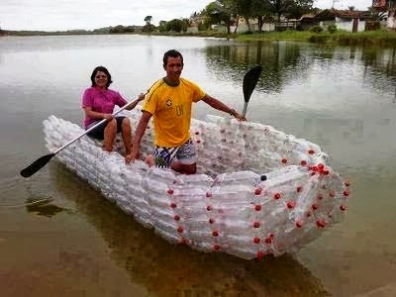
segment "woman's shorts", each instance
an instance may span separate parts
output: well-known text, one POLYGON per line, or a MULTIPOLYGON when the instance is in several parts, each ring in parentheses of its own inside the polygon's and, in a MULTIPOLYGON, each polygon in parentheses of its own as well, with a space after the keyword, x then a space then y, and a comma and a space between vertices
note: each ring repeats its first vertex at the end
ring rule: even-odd
POLYGON ((155 165, 158 167, 163 167, 170 168, 172 161, 176 159, 179 162, 186 165, 190 165, 197 162, 197 153, 193 142, 190 138, 186 143, 178 147, 161 147, 157 146, 155 150, 155 165))
MULTIPOLYGON (((108 121, 106 121, 95 128, 91 131, 86 134, 91 137, 99 140, 103 140, 104 138, 104 131, 108 123, 108 121)), ((117 133, 121 132, 122 130, 122 122, 125 117, 123 116, 118 116, 120 117, 115 117, 115 118, 117 122, 117 133)), ((94 122, 85 129, 88 129, 96 124, 99 122, 94 122)))

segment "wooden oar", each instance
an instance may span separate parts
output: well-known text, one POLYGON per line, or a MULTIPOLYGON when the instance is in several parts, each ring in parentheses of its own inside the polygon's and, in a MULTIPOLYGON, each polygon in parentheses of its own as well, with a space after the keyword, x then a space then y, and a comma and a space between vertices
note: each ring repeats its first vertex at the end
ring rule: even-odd
MULTIPOLYGON (((34 162, 22 170, 21 169, 20 174, 21 176, 26 178, 31 176, 41 169, 42 168, 58 153, 79 139, 97 127, 107 121, 104 119, 99 122, 93 126, 86 130, 81 134, 75 138, 71 140, 61 147, 59 148, 54 152, 43 156, 34 161, 34 162)), ((133 101, 128 104, 127 104, 115 112, 114 111, 113 116, 117 115, 119 113, 128 107, 133 101)))
POLYGON ((245 101, 243 110, 242 115, 246 117, 247 108, 250 97, 252 93, 255 88, 259 78, 262 71, 262 66, 258 65, 250 69, 245 75, 243 81, 243 89, 244 101, 245 101))

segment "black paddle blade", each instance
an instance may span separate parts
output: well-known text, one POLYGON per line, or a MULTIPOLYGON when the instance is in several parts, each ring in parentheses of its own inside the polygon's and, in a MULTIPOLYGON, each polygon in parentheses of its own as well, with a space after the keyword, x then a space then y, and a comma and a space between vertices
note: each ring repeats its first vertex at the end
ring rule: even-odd
POLYGON ((41 157, 32 163, 32 164, 20 171, 20 174, 21 176, 26 178, 31 176, 45 166, 51 159, 51 158, 55 156, 54 152, 41 157))
POLYGON ((250 69, 245 75, 243 81, 243 92, 245 103, 249 102, 250 98, 251 95, 254 89, 255 88, 259 78, 262 71, 262 66, 258 65, 250 69))

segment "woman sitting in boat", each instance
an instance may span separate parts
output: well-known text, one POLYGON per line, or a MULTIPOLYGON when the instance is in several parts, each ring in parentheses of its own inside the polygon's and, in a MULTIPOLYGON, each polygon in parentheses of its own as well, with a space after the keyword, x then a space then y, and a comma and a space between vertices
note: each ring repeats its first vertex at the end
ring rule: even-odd
MULTIPOLYGON (((126 155, 131 154, 132 140, 132 132, 130 120, 126 117, 122 116, 113 117, 113 112, 115 105, 122 107, 129 103, 121 96, 119 92, 109 89, 112 79, 108 70, 102 66, 98 66, 93 71, 90 78, 92 83, 91 87, 87 88, 84 92, 82 99, 82 107, 85 113, 84 126, 86 130, 97 124, 104 119, 107 121, 98 126, 88 133, 89 136, 100 140, 104 140, 103 148, 110 153, 113 149, 114 141, 117 133, 121 132, 123 141, 125 147, 126 155)), ((144 94, 140 94, 138 98, 132 102, 124 109, 131 110, 144 98, 144 94)))

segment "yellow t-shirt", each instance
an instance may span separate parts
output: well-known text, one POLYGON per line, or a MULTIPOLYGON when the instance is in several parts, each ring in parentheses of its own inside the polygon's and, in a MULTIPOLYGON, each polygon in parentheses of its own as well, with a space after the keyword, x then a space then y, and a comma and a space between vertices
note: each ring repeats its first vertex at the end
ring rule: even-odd
POLYGON ((180 83, 176 86, 172 86, 168 84, 162 79, 158 80, 151 88, 144 102, 142 110, 149 112, 153 115, 155 137, 154 141, 155 145, 163 147, 177 147, 185 143, 190 137, 190 128, 192 103, 200 101, 205 95, 202 89, 194 83, 180 77, 180 83))

